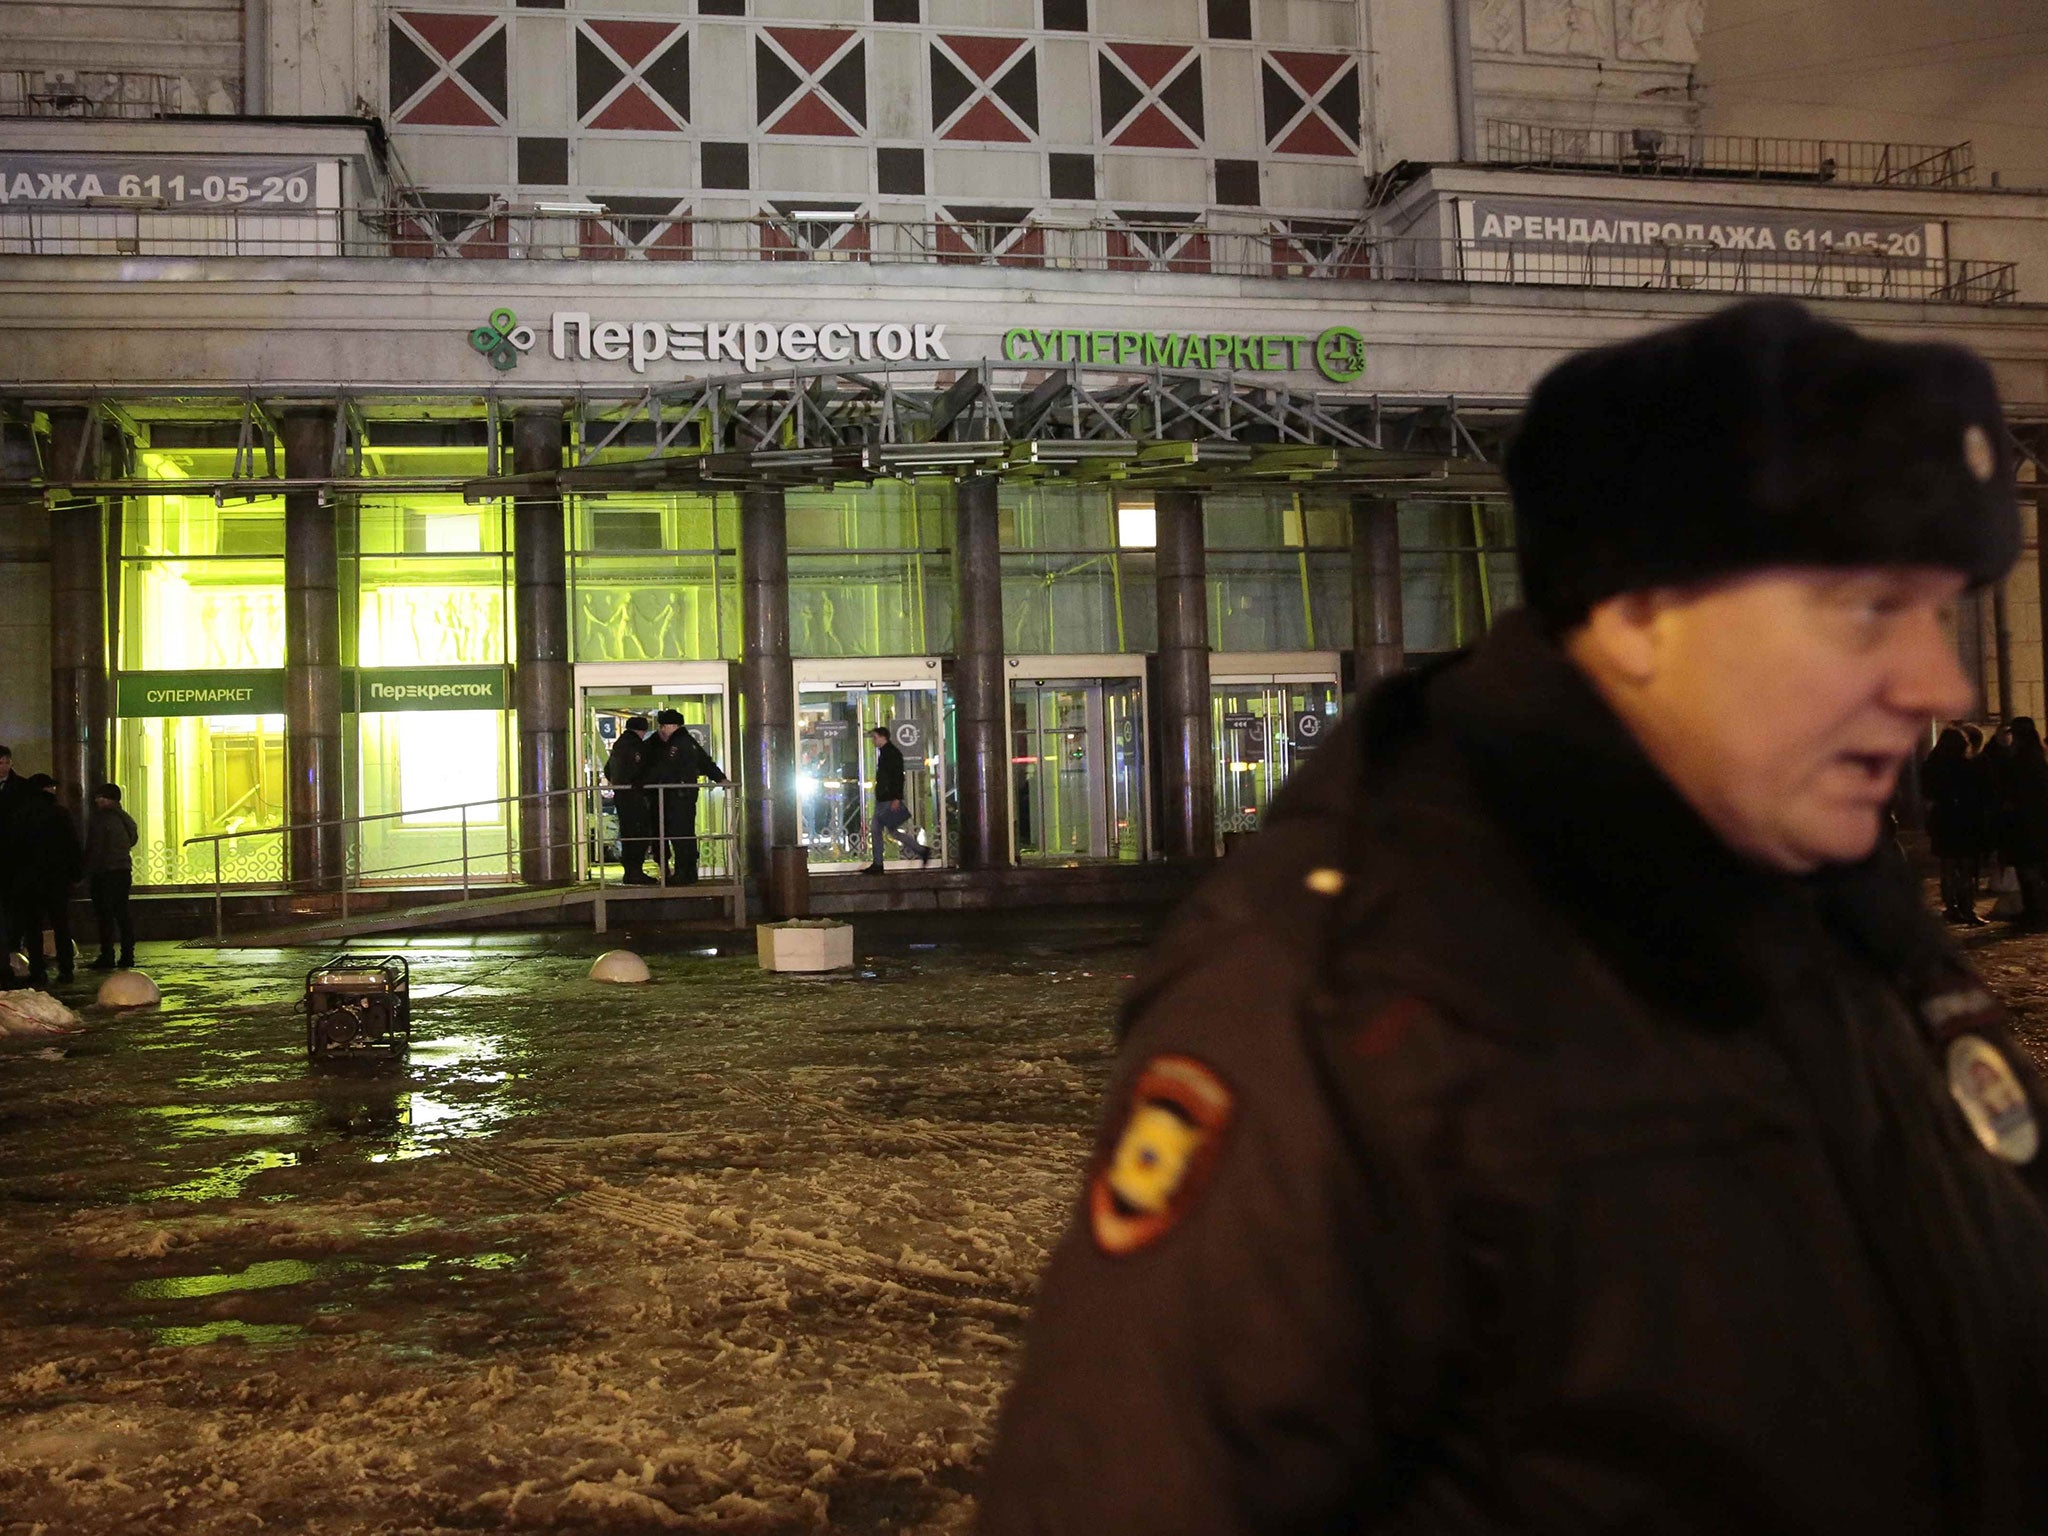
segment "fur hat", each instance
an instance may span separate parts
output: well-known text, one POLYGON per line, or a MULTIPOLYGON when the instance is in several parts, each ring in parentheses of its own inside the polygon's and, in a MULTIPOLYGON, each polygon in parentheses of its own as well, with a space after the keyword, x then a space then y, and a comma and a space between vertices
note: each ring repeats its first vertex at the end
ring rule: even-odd
POLYGON ((664 708, 658 712, 655 718, 658 725, 667 725, 682 726, 686 724, 683 715, 678 711, 672 708, 664 708))
POLYGON ((2009 442, 1992 374, 1977 356, 1955 345, 1875 341, 1782 299, 1732 305, 1702 320, 1568 358, 1539 381, 1505 460, 1513 496, 1525 602, 1555 629, 1576 624, 1595 603, 1627 591, 1691 582, 1769 566, 1933 565, 1959 570, 1975 585, 2000 579, 2019 553, 2021 532, 2009 442))

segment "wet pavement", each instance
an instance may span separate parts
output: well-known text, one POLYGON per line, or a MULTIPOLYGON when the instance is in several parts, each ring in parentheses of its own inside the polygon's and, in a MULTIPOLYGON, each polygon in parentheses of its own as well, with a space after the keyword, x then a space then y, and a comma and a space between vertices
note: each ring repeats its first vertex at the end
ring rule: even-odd
POLYGON ((1108 1068, 1113 1004, 1152 924, 1145 914, 863 923, 860 972, 823 979, 761 973, 746 942, 645 936, 654 984, 611 988, 584 979, 599 945, 586 934, 413 943, 414 1048, 402 1069, 310 1072, 297 1003, 313 954, 144 947, 142 964, 164 987, 162 1008, 120 1017, 89 1010, 85 1035, 0 1044, 0 1532, 424 1532, 487 1529, 957 1531, 971 1523, 973 1473, 1012 1365, 1033 1281, 1067 1214, 1108 1068))
MULTIPOLYGON (((1112 1008, 1154 922, 1146 913, 862 921, 859 972, 813 979, 759 972, 747 941, 646 936, 654 984, 606 988, 583 979, 600 945, 586 934, 412 943, 416 1042, 403 1069, 365 1074, 308 1071, 297 1003, 312 954, 144 948, 164 1006, 124 1017, 89 1011, 85 1035, 0 1044, 0 1533, 448 1532, 476 1530, 960 1532, 1037 1273, 1069 1210, 1109 1063, 1112 1008)), ((2034 1050, 2048 1046, 2048 939, 1987 930, 1971 941, 2034 1050)))

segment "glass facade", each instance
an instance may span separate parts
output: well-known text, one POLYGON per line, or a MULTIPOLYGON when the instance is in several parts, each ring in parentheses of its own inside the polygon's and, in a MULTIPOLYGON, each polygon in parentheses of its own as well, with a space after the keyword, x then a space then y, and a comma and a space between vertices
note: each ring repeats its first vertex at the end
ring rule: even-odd
MULTIPOLYGON (((509 708, 514 609, 510 503, 400 491, 350 499, 338 509, 347 719, 343 720, 345 813, 362 819, 348 853, 358 876, 397 883, 516 878, 518 815, 487 802, 517 793, 516 723, 509 708), (355 680, 395 671, 488 673, 499 681, 477 709, 355 707, 355 680)), ((232 449, 143 450, 142 473, 165 489, 125 503, 120 559, 117 661, 124 674, 245 674, 273 679, 256 713, 125 714, 116 724, 115 764, 144 830, 137 877, 142 884, 211 883, 214 850, 185 840, 225 833, 220 872, 230 880, 274 885, 285 877, 283 838, 255 835, 287 820, 281 678, 284 664, 284 503, 179 493, 178 481, 227 478, 232 449)), ((1016 853, 1027 861, 1146 857, 1143 681, 1108 661, 1156 649, 1154 504, 1150 496, 1104 485, 1016 481, 1001 486, 999 538, 1006 648, 1011 657, 1073 658, 1012 695, 1016 853)), ((577 664, 724 664, 741 652, 740 496, 723 493, 591 493, 566 502, 570 660, 577 664)), ((953 485, 921 479, 787 493, 791 653, 800 661, 869 663, 945 657, 956 646, 953 485)), ((1293 655, 1346 648, 1351 625, 1350 516, 1345 496, 1258 490, 1205 496, 1209 629, 1215 652, 1293 655)), ((900 721, 913 730, 914 822, 944 857, 952 841, 950 707, 942 684, 910 703, 868 691, 858 667, 800 699, 805 841, 823 866, 863 863, 872 851, 863 726, 900 721)), ((1401 507, 1409 648, 1426 652, 1463 642, 1514 600, 1510 532, 1499 504, 1416 500, 1401 507)), ((1303 749, 1286 722, 1335 698, 1335 682, 1309 695, 1245 689, 1217 695, 1219 827, 1249 827, 1303 749)), ((366 474, 477 478, 488 472, 484 447, 370 447, 366 474)))
MULTIPOLYGON (((344 636, 353 635, 355 655, 345 658, 361 670, 506 666, 511 662, 509 506, 495 501, 471 506, 455 495, 363 498, 354 514, 356 559, 344 562, 344 636), (357 617, 351 630, 346 609, 352 595, 357 617)), ((517 793, 512 762, 513 716, 505 709, 362 711, 355 720, 357 811, 364 818, 353 864, 364 877, 410 882, 462 879, 509 879, 517 819, 508 806, 476 804, 517 793)), ((434 473, 484 473, 483 453, 434 453, 434 473)))
POLYGON ((739 653, 740 597, 737 562, 738 497, 730 495, 663 495, 582 496, 569 503, 571 655, 578 662, 736 659, 739 653))
POLYGON ((954 589, 951 558, 953 513, 951 485, 933 482, 876 481, 873 485, 787 493, 791 650, 798 657, 853 658, 944 654, 953 647, 954 589))
POLYGON ((1511 509, 1506 500, 1497 498, 1403 500, 1399 507, 1403 623, 1405 650, 1412 655, 1454 650, 1472 643, 1488 632, 1496 616, 1521 604, 1511 509))
POLYGON ((1349 508, 1344 498, 1315 499, 1298 494, 1209 492, 1204 499, 1210 645, 1217 651, 1309 651, 1349 646, 1352 621, 1349 508))
POLYGON ((1010 654, 1143 654, 1155 648, 1157 628, 1154 593, 1156 562, 1148 539, 1119 517, 1118 498, 1110 489, 1061 483, 1003 484, 999 504, 1005 641, 1010 654))
MULTIPOLYGON (((164 494, 129 498, 122 509, 115 654, 118 671, 192 674, 281 670, 284 664, 283 503, 275 497, 216 503, 211 496, 178 494, 178 481, 228 473, 231 450, 139 452, 138 474, 165 483, 164 494)), ((115 723, 112 768, 140 834, 133 861, 138 885, 212 881, 214 846, 187 846, 187 839, 258 831, 285 822, 284 718, 281 713, 197 713, 122 717, 115 723)), ((274 883, 284 878, 282 838, 272 835, 233 838, 219 845, 221 873, 228 879, 274 883)))

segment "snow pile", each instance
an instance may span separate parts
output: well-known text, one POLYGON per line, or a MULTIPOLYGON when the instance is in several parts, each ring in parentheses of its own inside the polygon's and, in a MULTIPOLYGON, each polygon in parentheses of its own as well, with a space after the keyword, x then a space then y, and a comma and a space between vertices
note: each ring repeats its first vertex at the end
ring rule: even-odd
POLYGON ((0 1039, 55 1035, 75 1032, 82 1027, 78 1016, 53 996, 37 990, 11 990, 0 993, 0 1039))

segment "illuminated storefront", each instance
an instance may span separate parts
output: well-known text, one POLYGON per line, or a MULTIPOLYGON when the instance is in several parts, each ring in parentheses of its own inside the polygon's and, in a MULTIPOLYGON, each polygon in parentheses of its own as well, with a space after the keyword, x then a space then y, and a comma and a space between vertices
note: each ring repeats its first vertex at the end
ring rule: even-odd
MULTIPOLYGON (((162 887, 212 882, 216 849, 227 881, 263 886, 286 879, 283 838, 251 835, 286 821, 284 500, 276 495, 223 498, 176 489, 228 475, 235 449, 152 447, 136 460, 152 491, 122 501, 114 768, 147 833, 137 880, 162 887)), ((513 880, 519 876, 515 719, 511 699, 515 596, 508 500, 425 491, 352 497, 339 521, 349 870, 368 881, 513 880)), ((873 728, 888 728, 905 756, 912 828, 947 865, 959 841, 953 698, 955 494, 945 480, 882 480, 787 495, 788 619, 794 669, 798 836, 815 873, 857 871, 871 856, 873 728)), ((1008 855, 1019 863, 1125 862, 1153 857, 1148 659, 1157 646, 1155 497, 1111 485, 1003 483, 997 513, 1010 773, 1008 855)), ((594 784, 626 718, 674 707, 717 762, 731 763, 738 740, 735 664, 741 655, 740 496, 716 493, 590 493, 565 500, 567 603, 578 780, 594 784)), ((1351 508, 1341 493, 1248 490, 1210 493, 1203 506, 1217 834, 1247 831, 1338 711, 1354 618, 1351 508)), ((1499 502, 1402 503, 1402 582, 1410 651, 1446 648, 1469 640, 1512 595, 1512 548, 1499 502)), ((485 450, 379 445, 372 430, 368 457, 392 476, 483 476, 485 450)), ((578 864, 617 858, 615 824, 605 821, 578 864)), ((729 806, 710 796, 701 828, 714 838, 728 829, 729 806)))

